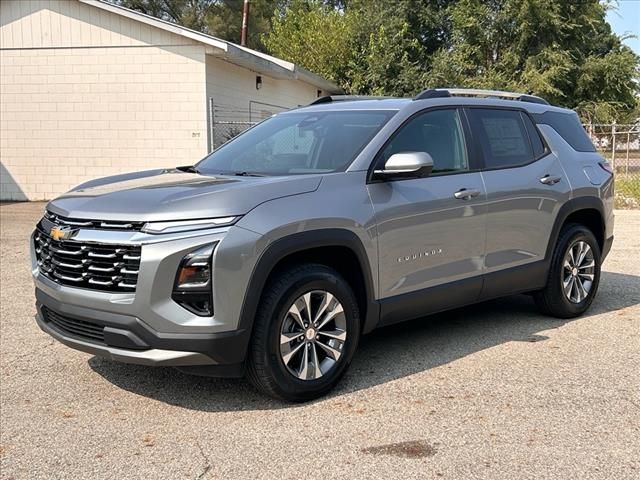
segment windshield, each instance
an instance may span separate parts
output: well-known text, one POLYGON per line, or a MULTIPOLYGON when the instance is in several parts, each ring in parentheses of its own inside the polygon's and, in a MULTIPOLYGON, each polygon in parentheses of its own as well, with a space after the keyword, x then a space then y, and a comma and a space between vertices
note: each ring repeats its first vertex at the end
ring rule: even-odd
POLYGON ((328 112, 300 112, 277 115, 261 123, 222 146, 196 165, 199 172, 207 174, 242 174, 281 175, 323 173, 327 173, 345 170, 364 147, 396 111, 330 111, 328 112))

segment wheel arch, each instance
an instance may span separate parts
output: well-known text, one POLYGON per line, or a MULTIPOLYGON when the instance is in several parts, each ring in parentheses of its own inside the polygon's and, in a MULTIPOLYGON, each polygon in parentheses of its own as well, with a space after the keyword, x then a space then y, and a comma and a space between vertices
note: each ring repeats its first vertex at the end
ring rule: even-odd
POLYGON ((556 217, 545 255, 545 260, 550 261, 561 230, 563 226, 569 223, 576 223, 584 225, 591 230, 598 242, 601 252, 604 252, 605 242, 605 223, 604 206, 601 199, 594 197, 579 197, 570 200, 563 205, 559 211, 556 217))
POLYGON ((326 265, 337 270, 348 281, 353 282, 356 275, 361 277, 354 289, 361 310, 362 332, 366 333, 374 328, 379 318, 379 304, 375 300, 374 288, 372 271, 364 245, 355 233, 344 229, 322 229, 295 233, 279 239, 270 244, 261 255, 254 268, 245 293, 241 311, 239 328, 251 331, 253 323, 263 292, 271 277, 286 266, 306 261, 326 265), (357 267, 358 271, 353 272, 351 267, 357 267), (325 257, 333 253, 331 260, 325 257))

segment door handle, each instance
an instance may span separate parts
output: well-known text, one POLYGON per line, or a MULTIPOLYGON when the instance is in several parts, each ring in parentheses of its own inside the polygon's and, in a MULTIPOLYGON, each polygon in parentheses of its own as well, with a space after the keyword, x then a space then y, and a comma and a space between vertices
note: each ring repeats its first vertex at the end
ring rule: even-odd
POLYGON ((561 177, 557 176, 552 176, 547 174, 541 178, 540 177, 540 182, 546 185, 553 185, 561 181, 561 177))
POLYGON ((463 188, 453 194, 456 199, 468 200, 481 194, 479 190, 463 188))

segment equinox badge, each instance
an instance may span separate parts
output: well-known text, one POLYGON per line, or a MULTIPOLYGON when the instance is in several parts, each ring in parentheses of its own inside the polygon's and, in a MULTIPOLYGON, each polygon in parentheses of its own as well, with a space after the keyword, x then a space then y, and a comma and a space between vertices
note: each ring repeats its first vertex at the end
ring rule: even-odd
POLYGON ((423 251, 402 257, 397 258, 398 263, 403 263, 433 256, 442 254, 443 252, 442 248, 435 248, 435 249, 423 251))

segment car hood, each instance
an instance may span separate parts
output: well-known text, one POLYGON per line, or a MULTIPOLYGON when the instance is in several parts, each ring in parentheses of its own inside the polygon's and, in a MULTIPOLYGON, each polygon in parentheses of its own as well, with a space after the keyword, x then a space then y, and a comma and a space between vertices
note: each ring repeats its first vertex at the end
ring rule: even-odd
POLYGON ((260 204, 273 199, 310 192, 317 189, 321 180, 321 175, 263 177, 212 175, 204 175, 164 169, 113 176, 87 182, 50 202, 47 208, 52 212, 65 217, 120 221, 161 221, 221 217, 243 215, 260 204))

